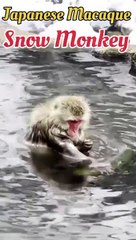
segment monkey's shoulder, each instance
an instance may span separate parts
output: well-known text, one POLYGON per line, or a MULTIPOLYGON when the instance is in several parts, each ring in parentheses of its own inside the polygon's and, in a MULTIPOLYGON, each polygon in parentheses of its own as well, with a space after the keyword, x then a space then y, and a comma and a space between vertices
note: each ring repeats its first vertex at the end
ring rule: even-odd
POLYGON ((29 128, 28 133, 26 135, 26 141, 31 142, 33 144, 46 144, 47 140, 47 135, 44 127, 41 123, 40 121, 36 123, 36 124, 29 128))

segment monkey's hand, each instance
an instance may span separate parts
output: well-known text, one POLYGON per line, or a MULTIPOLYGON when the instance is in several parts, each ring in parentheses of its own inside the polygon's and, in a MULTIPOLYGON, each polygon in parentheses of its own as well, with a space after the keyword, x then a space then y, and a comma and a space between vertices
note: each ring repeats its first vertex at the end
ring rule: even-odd
POLYGON ((82 141, 81 140, 77 143, 76 144, 77 147, 79 151, 83 153, 87 153, 88 156, 88 152, 92 149, 93 144, 92 140, 88 139, 86 139, 82 141))

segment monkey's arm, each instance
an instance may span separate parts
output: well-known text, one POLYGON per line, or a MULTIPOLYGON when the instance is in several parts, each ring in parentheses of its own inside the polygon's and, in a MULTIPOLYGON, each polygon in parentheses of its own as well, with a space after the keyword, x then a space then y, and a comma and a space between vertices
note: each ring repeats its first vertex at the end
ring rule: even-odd
MULTIPOLYGON (((62 153, 65 151, 65 146, 64 148, 65 142, 69 142, 73 143, 73 142, 67 135, 65 131, 61 131, 58 127, 53 126, 48 129, 48 131, 46 131, 44 126, 43 126, 41 122, 39 122, 33 126, 32 127, 29 133, 27 135, 25 139, 33 144, 39 145, 38 144, 48 145, 47 146, 52 148, 52 149, 62 153)), ((74 144, 78 149, 81 152, 87 155, 88 155, 88 151, 92 148, 92 141, 84 138, 83 133, 81 138, 81 135, 79 139, 76 143, 75 141, 74 144)))
POLYGON ((49 128, 47 132, 41 122, 39 122, 33 126, 29 132, 26 137, 26 140, 32 143, 33 144, 39 144, 48 145, 46 146, 50 147, 59 152, 63 152, 64 150, 64 140, 68 140, 67 135, 66 136, 65 132, 61 132, 60 129, 54 126, 49 128))
POLYGON ((85 139, 84 132, 85 131, 81 131, 80 134, 79 138, 77 142, 74 142, 70 139, 65 131, 63 131, 56 127, 50 128, 50 134, 49 132, 50 141, 54 143, 55 140, 55 142, 58 146, 63 145, 61 144, 65 141, 73 143, 78 149, 81 152, 87 155, 88 155, 88 151, 90 151, 92 147, 93 143, 91 139, 85 139))
POLYGON ((48 130, 48 146, 53 148, 53 149, 58 151, 62 153, 65 149, 64 148, 65 139, 68 143, 68 141, 71 142, 70 140, 64 131, 62 131, 57 127, 54 126, 52 127, 48 130))

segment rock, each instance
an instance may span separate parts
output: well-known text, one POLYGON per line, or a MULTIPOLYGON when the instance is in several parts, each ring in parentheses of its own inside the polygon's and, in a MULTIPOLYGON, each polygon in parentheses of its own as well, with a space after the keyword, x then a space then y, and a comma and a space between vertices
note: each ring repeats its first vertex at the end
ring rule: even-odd
POLYGON ((131 67, 129 73, 134 76, 136 76, 136 53, 132 53, 131 56, 131 67))
POLYGON ((104 48, 100 49, 95 49, 97 50, 93 51, 93 55, 96 57, 111 61, 118 62, 124 60, 128 60, 130 58, 130 54, 128 52, 124 53, 121 53, 117 50, 119 49, 113 48, 104 48))
POLYGON ((131 149, 128 149, 124 151, 119 157, 117 161, 117 166, 114 167, 114 171, 116 172, 125 173, 131 173, 136 171, 136 151, 135 151, 131 149))

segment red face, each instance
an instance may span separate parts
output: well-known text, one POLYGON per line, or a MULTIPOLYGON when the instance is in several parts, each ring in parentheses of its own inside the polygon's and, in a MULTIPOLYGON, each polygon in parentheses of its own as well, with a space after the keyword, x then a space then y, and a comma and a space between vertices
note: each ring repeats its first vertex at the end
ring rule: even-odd
POLYGON ((83 120, 69 120, 68 123, 69 127, 67 132, 70 137, 73 137, 77 135, 79 131, 82 121, 83 120))

